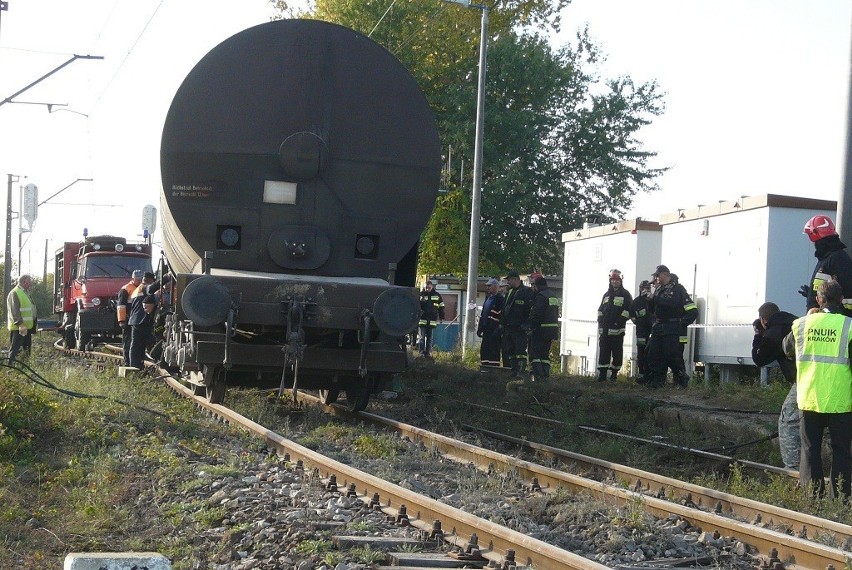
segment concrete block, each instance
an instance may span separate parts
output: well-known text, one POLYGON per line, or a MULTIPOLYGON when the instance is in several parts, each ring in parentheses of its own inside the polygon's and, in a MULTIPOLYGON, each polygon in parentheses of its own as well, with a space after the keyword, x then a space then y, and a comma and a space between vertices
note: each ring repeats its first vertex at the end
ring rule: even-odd
POLYGON ((171 570, 170 561, 159 553, 149 552, 125 552, 123 553, 69 553, 66 557, 64 563, 64 570, 171 570))
POLYGON ((133 376, 133 373, 140 371, 138 368, 126 366, 120 366, 118 370, 119 370, 119 377, 124 378, 129 376, 133 376))

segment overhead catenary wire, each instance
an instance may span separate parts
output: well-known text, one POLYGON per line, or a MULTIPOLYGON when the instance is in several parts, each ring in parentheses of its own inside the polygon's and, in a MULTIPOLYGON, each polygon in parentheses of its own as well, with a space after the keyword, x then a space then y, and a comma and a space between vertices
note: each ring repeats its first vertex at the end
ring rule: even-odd
POLYGON ((123 68, 126 62, 146 31, 164 3, 166 0, 161 0, 130 47, 113 74, 98 96, 97 95, 95 107, 102 98, 111 85, 115 78, 123 68))

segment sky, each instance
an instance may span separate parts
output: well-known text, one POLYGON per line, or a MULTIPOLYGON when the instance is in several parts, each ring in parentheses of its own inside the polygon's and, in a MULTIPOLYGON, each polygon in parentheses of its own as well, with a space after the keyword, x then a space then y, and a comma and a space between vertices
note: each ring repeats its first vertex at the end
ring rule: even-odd
MULTIPOLYGON (((585 25, 607 56, 602 75, 628 74, 636 81, 656 80, 666 93, 666 113, 639 133, 647 149, 659 153, 654 166, 672 167, 659 181, 661 192, 638 197, 627 218, 659 219, 660 214, 715 201, 771 193, 837 199, 843 184, 852 0, 593 0, 574 0, 562 15, 562 33, 552 38, 556 46, 570 39, 585 25)), ((159 141, 165 114, 179 84, 199 59, 221 41, 250 26, 268 21, 274 10, 266 0, 85 0, 9 0, 9 11, 0 12, 0 101, 67 61, 73 54, 103 56, 103 60, 77 60, 14 99, 55 105, 8 104, 0 105, 0 179, 7 184, 7 173, 21 177, 13 185, 13 209, 19 210, 18 186, 36 183, 41 201, 72 184, 41 207, 32 231, 23 234, 22 269, 40 276, 46 240, 50 254, 65 241, 77 241, 86 227, 91 235, 112 234, 133 238, 141 233, 142 208, 149 203, 159 208, 159 141)), ((13 257, 18 257, 18 220, 13 223, 13 257)))

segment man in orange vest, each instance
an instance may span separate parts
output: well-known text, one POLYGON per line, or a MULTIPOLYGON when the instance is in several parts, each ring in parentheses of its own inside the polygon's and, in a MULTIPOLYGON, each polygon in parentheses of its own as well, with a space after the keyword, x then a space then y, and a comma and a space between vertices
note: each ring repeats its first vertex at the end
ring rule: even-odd
POLYGON ((127 321, 131 306, 131 297, 134 292, 141 283, 144 275, 143 270, 134 270, 130 281, 122 287, 118 294, 117 307, 117 320, 122 332, 123 356, 124 366, 129 366, 130 360, 131 330, 127 325, 127 321))

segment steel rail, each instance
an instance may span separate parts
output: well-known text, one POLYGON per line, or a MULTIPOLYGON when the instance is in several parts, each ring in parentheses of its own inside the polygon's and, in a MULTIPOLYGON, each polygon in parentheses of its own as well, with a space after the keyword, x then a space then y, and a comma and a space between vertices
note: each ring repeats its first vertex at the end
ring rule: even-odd
POLYGON ((539 570, 605 570, 609 567, 457 509, 326 457, 285 438, 226 407, 210 403, 194 394, 174 378, 166 378, 166 383, 179 394, 192 400, 199 406, 225 421, 241 427, 261 438, 279 454, 312 467, 329 481, 333 475, 338 484, 355 491, 362 500, 369 504, 378 495, 382 510, 400 518, 401 511, 407 514, 407 523, 428 532, 434 528, 434 521, 440 521, 443 532, 443 541, 466 549, 470 543, 463 536, 477 536, 480 552, 485 558, 501 566, 513 556, 516 563, 532 566, 539 570))
MULTIPOLYGON (((444 540, 461 548, 468 548, 469 543, 461 537, 477 535, 480 544, 488 544, 480 550, 484 557, 502 566, 510 559, 546 570, 579 569, 606 569, 603 565, 477 517, 322 456, 289 440, 221 405, 212 404, 197 396, 172 377, 165 377, 166 382, 172 389, 223 420, 240 426, 261 438, 278 453, 309 465, 330 480, 334 477, 352 490, 363 489, 362 500, 378 495, 382 510, 394 516, 406 518, 408 523, 425 531, 434 530, 433 520, 453 529, 444 535, 444 540), (414 516, 404 517, 409 505, 416 509, 414 516)), ((647 512, 662 518, 674 514, 706 532, 735 537, 748 544, 765 557, 774 556, 799 568, 823 569, 831 565, 836 568, 852 566, 852 556, 849 552, 690 507, 570 474, 481 448, 412 426, 365 412, 358 412, 357 416, 372 422, 394 427, 414 441, 423 442, 450 459, 472 463, 480 468, 509 470, 531 482, 531 488, 546 490, 562 487, 620 506, 641 501, 647 512)), ((69 351, 99 360, 116 358, 110 355, 69 351)), ((352 416, 340 407, 325 406, 335 415, 352 416)), ((302 399, 319 400, 303 393, 302 399)), ((824 521, 813 516, 815 524, 824 521)))
MULTIPOLYGON (((847 551, 813 542, 804 538, 742 522, 720 514, 682 505, 642 493, 596 481, 502 454, 367 412, 357 412, 357 418, 390 427, 414 441, 420 442, 452 460, 473 464, 481 469, 513 472, 533 487, 547 490, 566 488, 575 494, 586 493, 603 501, 621 506, 641 501, 647 512, 662 518, 674 514, 706 532, 718 532, 722 535, 733 536, 755 548, 760 555, 770 557, 774 549, 781 561, 792 562, 801 568, 824 569, 830 564, 837 568, 852 566, 852 555, 847 551)), ((852 531, 848 526, 805 515, 810 525, 801 529, 815 536, 814 530, 830 533, 840 529, 843 537, 849 536, 852 531)), ((664 493, 677 488, 682 483, 672 479, 659 478, 665 482, 664 493)), ((768 513, 781 513, 785 510, 765 504, 767 509, 761 519, 775 519, 768 513)), ((637 480, 641 470, 624 470, 625 481, 637 480)), ((335 406, 325 407, 334 415, 351 416, 347 411, 335 406)), ((784 517, 794 521, 796 513, 787 510, 784 517)), ((744 504, 757 508, 761 503, 745 500, 744 504)), ((612 471, 618 465, 605 462, 612 471)), ((706 489, 708 498, 717 492, 706 489)), ((722 502, 720 493, 714 502, 722 502)))
POLYGON ((534 450, 551 460, 558 460, 563 463, 573 463, 587 469, 598 469, 632 489, 652 491, 657 488, 659 494, 709 509, 718 514, 728 513, 739 519, 760 522, 775 526, 785 526, 798 536, 818 534, 822 533, 832 535, 840 542, 852 541, 852 526, 749 499, 653 473, 550 446, 471 426, 463 426, 494 439, 498 439, 534 450))

